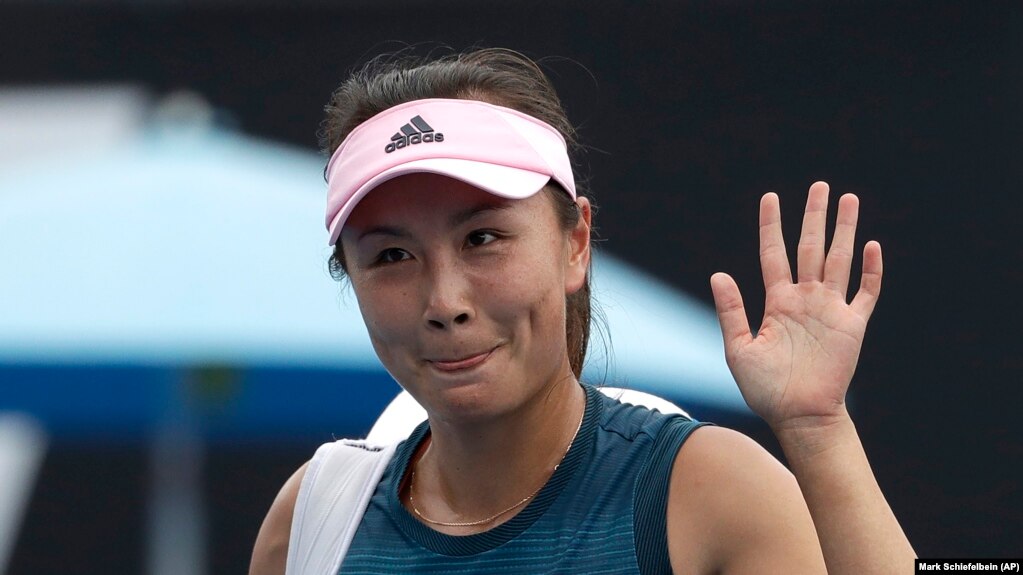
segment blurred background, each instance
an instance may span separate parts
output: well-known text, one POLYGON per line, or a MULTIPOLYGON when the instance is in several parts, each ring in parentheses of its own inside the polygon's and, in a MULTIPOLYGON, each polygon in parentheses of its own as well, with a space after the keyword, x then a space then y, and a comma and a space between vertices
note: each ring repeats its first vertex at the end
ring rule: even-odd
POLYGON ((1023 249, 1017 222, 1023 206, 1023 5, 1017 2, 964 3, 947 1, 711 2, 364 1, 271 0, 0 2, 0 573, 244 573, 259 524, 281 484, 324 440, 364 434, 399 389, 373 358, 351 291, 333 282, 326 270, 323 165, 316 136, 326 99, 352 68, 378 53, 414 47, 420 53, 503 45, 542 59, 587 147, 578 165, 599 206, 595 296, 606 317, 606 335, 595 339, 586 373, 589 381, 650 390, 681 404, 696 417, 739 428, 781 456, 769 430, 745 410, 724 365, 707 278, 726 270, 740 282, 754 324, 762 311, 756 228, 758 197, 767 190, 779 192, 792 246, 808 185, 819 178, 861 197, 860 241, 879 239, 885 250, 885 282, 851 391, 851 409, 879 482, 920 556, 1018 556, 1023 550, 1023 495, 1018 467, 1023 451, 1020 337, 1023 249))

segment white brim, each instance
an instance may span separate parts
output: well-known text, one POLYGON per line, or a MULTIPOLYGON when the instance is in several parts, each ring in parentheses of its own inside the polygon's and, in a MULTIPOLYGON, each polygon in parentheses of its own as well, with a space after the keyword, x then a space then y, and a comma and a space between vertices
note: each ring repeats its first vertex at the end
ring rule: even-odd
POLYGON ((360 187, 351 197, 334 218, 330 227, 330 246, 337 242, 341 228, 358 203, 376 187, 391 179, 413 173, 431 173, 451 177, 503 198, 514 199, 522 199, 532 196, 540 190, 551 180, 550 176, 532 171, 470 160, 447 158, 429 158, 409 162, 386 170, 375 176, 360 187))

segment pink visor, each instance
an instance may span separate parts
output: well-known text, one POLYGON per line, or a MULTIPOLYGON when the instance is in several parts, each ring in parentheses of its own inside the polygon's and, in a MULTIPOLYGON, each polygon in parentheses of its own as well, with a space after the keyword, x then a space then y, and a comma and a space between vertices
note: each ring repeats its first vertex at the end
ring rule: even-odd
POLYGON ((575 199, 576 193, 573 175, 564 139, 555 128, 535 118, 512 109, 472 100, 448 99, 424 99, 401 104, 379 113, 355 128, 340 145, 333 155, 327 168, 328 194, 326 217, 330 246, 336 243, 345 222, 359 201, 378 185, 392 178, 416 172, 428 172, 455 178, 503 198, 522 199, 535 194, 552 179, 559 184, 575 199))

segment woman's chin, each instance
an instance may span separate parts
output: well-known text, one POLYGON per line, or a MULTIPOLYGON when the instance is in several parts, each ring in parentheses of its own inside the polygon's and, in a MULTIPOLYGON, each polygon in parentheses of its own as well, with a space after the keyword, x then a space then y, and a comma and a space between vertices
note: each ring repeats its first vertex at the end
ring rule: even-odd
POLYGON ((433 386, 424 399, 429 405, 424 406, 432 420, 454 423, 468 423, 492 419, 510 407, 504 404, 508 398, 508 393, 500 393, 499 384, 491 380, 477 380, 471 381, 459 381, 457 385, 444 384, 433 386))

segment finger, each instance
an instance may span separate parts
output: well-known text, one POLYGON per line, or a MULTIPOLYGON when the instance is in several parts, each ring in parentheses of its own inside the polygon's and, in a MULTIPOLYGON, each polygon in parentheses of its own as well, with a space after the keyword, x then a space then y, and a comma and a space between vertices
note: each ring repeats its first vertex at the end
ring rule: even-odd
POLYGON ((775 284, 792 282, 791 272, 785 248, 781 224, 780 203, 777 194, 772 192, 764 195, 761 200, 759 228, 760 240, 760 258, 765 288, 769 289, 775 284))
POLYGON ((876 241, 870 241, 865 245, 863 255, 863 270, 859 289, 850 305, 851 309, 867 321, 872 313, 880 293, 883 268, 881 245, 876 241))
POLYGON ((711 280, 711 287, 725 346, 726 356, 730 356, 742 345, 749 342, 752 338, 741 294, 736 283, 732 277, 727 274, 719 272, 712 275, 711 280))
POLYGON ((799 282, 810 281, 821 281, 823 277, 825 254, 825 231, 826 225, 829 185, 824 182, 815 182, 809 189, 800 238, 797 251, 797 277, 799 282))
POLYGON ((826 258, 824 273, 824 284, 826 288, 840 293, 844 300, 847 294, 854 250, 859 204, 858 198, 852 194, 845 194, 840 198, 834 236, 826 258))

